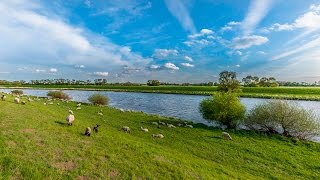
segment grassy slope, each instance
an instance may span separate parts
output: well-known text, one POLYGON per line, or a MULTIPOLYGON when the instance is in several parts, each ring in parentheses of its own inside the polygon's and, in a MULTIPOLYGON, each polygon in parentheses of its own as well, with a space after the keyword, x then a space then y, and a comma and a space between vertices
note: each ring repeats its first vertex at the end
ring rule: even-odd
MULTIPOLYGON (((153 86, 155 87, 149 86, 112 86, 108 85, 104 86, 86 85, 26 85, 26 87, 41 88, 54 88, 77 89, 83 89, 104 90, 117 91, 140 92, 170 93, 177 94, 187 94, 208 95, 212 95, 213 92, 217 91, 217 87, 199 86, 153 86)), ((270 87, 242 87, 242 93, 240 93, 240 96, 245 97, 271 98, 290 99, 313 100, 320 100, 320 88, 316 87, 278 87, 274 88, 270 87)))
POLYGON ((123 113, 115 109, 104 107, 103 108, 87 105, 82 105, 82 110, 75 110, 76 103, 60 103, 60 105, 43 105, 44 100, 34 102, 23 105, 13 104, 13 97, 9 97, 6 102, 0 101, 0 124, 1 128, 0 145, 0 174, 1 178, 55 179, 88 178, 92 179, 119 178, 145 179, 146 178, 169 179, 173 178, 178 179, 211 179, 215 178, 224 179, 236 178, 245 179, 275 178, 288 179, 320 179, 320 144, 309 142, 293 142, 289 139, 278 136, 267 137, 263 135, 246 132, 229 132, 234 140, 228 141, 220 138, 221 131, 196 124, 194 129, 182 128, 171 129, 164 127, 159 129, 149 123, 158 120, 175 122, 177 120, 138 113, 127 112, 123 113), (92 126, 97 123, 101 124, 100 132, 90 137, 83 136, 85 127, 92 126), (75 112, 76 120, 73 126, 67 126, 64 120, 70 107, 75 112), (164 133, 165 139, 155 139, 151 138, 151 133, 164 133), (129 126, 133 131, 129 134, 119 130, 124 125, 129 126), (139 130, 140 126, 149 128, 150 133, 145 133, 139 130), (104 116, 96 115, 102 109, 104 116))

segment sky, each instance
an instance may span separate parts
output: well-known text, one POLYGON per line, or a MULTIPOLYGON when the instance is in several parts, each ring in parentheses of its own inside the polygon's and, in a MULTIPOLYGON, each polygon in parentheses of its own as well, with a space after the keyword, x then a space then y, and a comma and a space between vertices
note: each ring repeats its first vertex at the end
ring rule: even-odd
POLYGON ((312 82, 320 80, 320 0, 159 0, 57 0, 53 1, 41 0, 0 0, 0 79, 15 80, 49 79, 64 78, 84 80, 101 78, 105 78, 110 82, 145 82, 150 79, 157 79, 163 82, 174 82, 178 83, 187 82, 195 83, 202 82, 217 81, 219 73, 224 70, 237 72, 239 79, 248 75, 275 77, 279 80, 288 81, 301 81, 312 82))

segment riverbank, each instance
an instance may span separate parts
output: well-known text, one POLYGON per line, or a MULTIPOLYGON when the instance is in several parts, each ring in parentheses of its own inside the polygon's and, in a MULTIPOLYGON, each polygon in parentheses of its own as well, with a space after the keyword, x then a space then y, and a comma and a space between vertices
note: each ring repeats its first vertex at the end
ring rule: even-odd
POLYGON ((6 101, 0 101, 0 125, 1 129, 0 144, 0 176, 5 179, 87 179, 145 179, 149 178, 166 179, 219 179, 223 178, 232 179, 251 179, 270 178, 293 179, 319 179, 320 149, 320 144, 309 142, 296 142, 280 136, 269 136, 243 131, 229 131, 234 140, 230 141, 221 139, 221 130, 210 128, 200 124, 195 124, 193 129, 178 127, 174 129, 163 126, 160 129, 150 123, 158 120, 175 124, 180 122, 175 119, 149 115, 139 112, 124 112, 108 107, 100 107, 83 104, 80 110, 76 110, 76 102, 69 102, 53 101, 53 105, 43 105, 47 101, 43 99, 22 105, 13 103, 13 97, 9 95, 6 101), (89 137, 83 135, 85 128, 96 124, 101 124, 99 132, 89 137), (73 126, 67 126, 64 119, 68 113, 68 109, 73 109, 76 119, 73 126), (166 137, 162 139, 154 139, 150 134, 161 133, 166 137), (131 133, 121 132, 122 125, 131 127, 131 133), (148 134, 139 130, 141 126, 149 129, 148 134), (102 111, 103 116, 97 114, 102 111))
MULTIPOLYGON (((213 93, 217 91, 217 87, 213 86, 212 87, 206 86, 114 86, 106 85, 102 86, 92 85, 31 85, 25 86, 15 86, 17 87, 10 86, 0 87, 1 88, 19 88, 23 89, 28 88, 37 89, 60 90, 77 90, 100 91, 130 92, 154 93, 173 94, 200 95, 209 96, 213 94, 213 93)), ((301 100, 320 101, 320 88, 316 87, 241 87, 242 92, 239 93, 240 97, 254 98, 277 99, 297 100, 301 100)))

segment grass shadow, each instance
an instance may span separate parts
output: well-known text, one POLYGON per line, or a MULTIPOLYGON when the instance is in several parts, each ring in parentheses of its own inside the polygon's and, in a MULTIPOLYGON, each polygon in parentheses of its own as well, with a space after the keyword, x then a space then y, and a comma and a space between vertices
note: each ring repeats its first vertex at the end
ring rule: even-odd
POLYGON ((66 123, 59 121, 53 121, 56 123, 60 125, 64 125, 63 126, 67 124, 68 123, 66 123))

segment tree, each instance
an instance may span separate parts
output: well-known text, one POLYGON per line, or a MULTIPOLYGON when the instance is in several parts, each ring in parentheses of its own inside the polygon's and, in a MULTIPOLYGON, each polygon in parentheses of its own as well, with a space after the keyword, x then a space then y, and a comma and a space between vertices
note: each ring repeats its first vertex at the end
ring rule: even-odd
POLYGON ((240 84, 238 80, 236 78, 236 73, 234 72, 224 71, 219 74, 219 83, 218 90, 223 92, 227 92, 229 91, 234 92, 238 92, 240 89, 240 84))
POLYGON ((244 84, 244 86, 255 87, 258 85, 259 81, 259 77, 255 76, 254 77, 250 75, 248 75, 248 76, 242 79, 242 81, 244 84))
POLYGON ((160 81, 158 80, 148 80, 147 83, 148 86, 159 86, 160 85, 160 81))
POLYGON ((207 86, 208 85, 209 86, 213 86, 215 84, 212 82, 208 82, 207 86))
POLYGON ((218 121, 227 126, 227 128, 235 128, 239 122, 240 121, 244 118, 245 112, 245 108, 236 94, 230 91, 228 92, 223 92, 215 93, 213 98, 209 98, 204 100, 200 103, 200 107, 199 109, 202 114, 203 118, 209 120, 213 120, 218 121))

